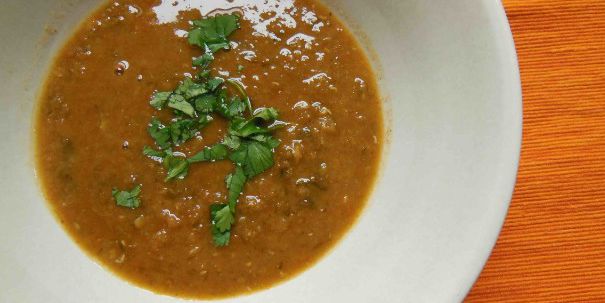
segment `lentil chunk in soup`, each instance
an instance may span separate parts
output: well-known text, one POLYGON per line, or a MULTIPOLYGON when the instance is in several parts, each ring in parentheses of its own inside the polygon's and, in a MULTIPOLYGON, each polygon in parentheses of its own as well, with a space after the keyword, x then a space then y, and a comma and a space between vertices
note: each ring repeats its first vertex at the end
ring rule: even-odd
MULTIPOLYGON (((279 1, 275 0, 209 0, 189 1, 131 0, 106 2, 84 22, 59 52, 48 76, 40 101, 35 129, 37 141, 37 165, 41 183, 49 203, 65 229, 89 255, 120 276, 136 284, 160 293, 189 298, 218 298, 256 291, 292 277, 314 263, 339 240, 355 221, 366 202, 378 170, 383 139, 381 103, 374 75, 363 51, 349 31, 327 8, 314 0, 279 1), (283 125, 272 133, 280 144, 273 151, 273 165, 261 174, 247 180, 238 201, 228 245, 218 246, 214 244, 209 207, 215 203, 226 203, 228 194, 224 178, 235 170, 231 161, 214 161, 191 164, 187 177, 166 181, 166 168, 143 154, 144 146, 154 146, 154 140, 148 133, 151 116, 168 123, 174 116, 172 110, 150 107, 150 98, 158 91, 173 91, 186 76, 197 74, 191 59, 202 55, 202 50, 186 42, 191 21, 216 14, 238 14, 240 28, 229 35, 230 45, 216 52, 209 68, 212 75, 235 80, 243 85, 255 108, 276 108, 283 125), (112 195, 113 188, 130 189, 140 184, 140 206, 120 207, 112 195)), ((213 120, 186 142, 172 148, 189 158, 206 147, 221 141, 228 132, 228 121, 215 114, 213 120)))

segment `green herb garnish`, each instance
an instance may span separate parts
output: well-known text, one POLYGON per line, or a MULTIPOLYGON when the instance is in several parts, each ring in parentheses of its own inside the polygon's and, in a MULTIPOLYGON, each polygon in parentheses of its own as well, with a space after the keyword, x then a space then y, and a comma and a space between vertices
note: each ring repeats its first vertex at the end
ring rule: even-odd
POLYGON ((163 149, 169 148, 171 144, 171 134, 170 129, 165 126, 159 119, 153 118, 149 125, 148 131, 151 137, 154 139, 157 146, 163 149))
POLYGON ((214 57, 212 53, 205 53, 199 57, 195 58, 192 63, 193 66, 203 68, 207 68, 214 59, 214 57))
POLYGON ((225 246, 229 244, 231 232, 231 227, 234 222, 234 218, 233 213, 230 209, 228 205, 224 204, 214 204, 210 206, 211 227, 211 231, 213 236, 213 241, 216 246, 225 246))
POLYGON ((135 208, 139 207, 140 203, 139 195, 141 192, 141 185, 138 185, 129 191, 121 191, 115 188, 112 190, 112 194, 115 200, 117 205, 120 206, 134 209, 135 208))
POLYGON ((167 154, 163 159, 163 166, 167 171, 167 175, 165 181, 173 180, 179 178, 184 178, 188 173, 189 167, 189 163, 185 157, 177 156, 173 154, 167 154))
MULTIPOLYGON (((233 79, 226 79, 211 76, 210 66, 218 50, 230 48, 229 36, 239 27, 239 16, 234 14, 216 16, 193 21, 193 28, 189 31, 188 40, 191 45, 196 45, 202 49, 203 54, 193 59, 192 64, 198 71, 196 77, 187 77, 171 92, 154 92, 149 104, 157 110, 171 109, 174 117, 169 123, 164 123, 157 118, 152 118, 147 131, 155 141, 156 149, 146 146, 143 150, 143 154, 162 164, 166 171, 166 182, 185 178, 194 163, 229 160, 234 164, 235 170, 224 179, 228 192, 226 203, 216 203, 210 206, 212 240, 216 246, 224 246, 229 244, 232 227, 235 221, 236 205, 247 181, 269 169, 274 163, 274 150, 280 142, 271 135, 279 127, 277 110, 270 108, 259 108, 254 110, 250 99, 241 83, 233 79), (222 142, 206 147, 196 154, 188 158, 182 153, 172 151, 194 137, 217 116, 221 116, 229 121, 228 131, 222 142)), ((113 191, 118 205, 135 208, 140 204, 138 196, 142 187, 138 186, 130 192, 113 191)), ((242 71, 243 66, 238 66, 238 71, 242 71)))
POLYGON ((189 31, 188 38, 189 43, 200 47, 204 50, 208 49, 213 53, 214 53, 221 49, 230 49, 228 36, 232 34, 235 30, 239 28, 239 16, 234 14, 231 15, 219 15, 198 20, 193 21, 193 29, 189 31))
POLYGON ((245 142, 241 143, 237 150, 236 150, 230 155, 230 159, 241 167, 247 178, 252 178, 257 175, 272 167, 274 163, 273 158, 273 153, 270 146, 261 142, 250 140, 246 140, 245 142))
POLYGON ((158 151, 148 146, 145 146, 143 150, 143 154, 151 158, 156 158, 161 159, 165 156, 165 152, 163 151, 158 151))
POLYGON ((150 105, 157 109, 159 109, 163 108, 168 101, 168 98, 171 96, 172 92, 156 92, 152 97, 151 102, 150 100, 150 105))
MULTIPOLYGON (((191 117, 195 117, 195 110, 193 106, 187 100, 184 96, 186 96, 190 93, 189 89, 182 92, 183 95, 179 94, 173 94, 169 97, 168 101, 167 106, 183 113, 191 117)), ((193 88, 190 90, 197 94, 199 89, 197 88, 193 88)))
POLYGON ((228 149, 226 145, 222 144, 217 144, 210 147, 205 147, 202 151, 187 160, 189 163, 206 162, 212 162, 226 159, 228 155, 228 149))
POLYGON ((231 211, 235 213, 235 209, 237 202, 238 198, 242 192, 245 184, 247 180, 243 170, 239 165, 236 165, 235 172, 227 176, 225 180, 228 190, 228 205, 231 211))

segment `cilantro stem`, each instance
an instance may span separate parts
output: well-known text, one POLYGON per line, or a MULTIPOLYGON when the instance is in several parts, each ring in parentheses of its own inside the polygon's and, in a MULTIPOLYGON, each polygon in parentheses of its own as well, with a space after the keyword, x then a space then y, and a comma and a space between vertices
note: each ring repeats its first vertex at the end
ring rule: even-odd
POLYGON ((228 84, 237 90, 240 96, 244 99, 246 106, 252 116, 253 113, 252 104, 251 105, 251 100, 247 94, 243 86, 240 82, 233 79, 227 79, 226 82, 228 84))

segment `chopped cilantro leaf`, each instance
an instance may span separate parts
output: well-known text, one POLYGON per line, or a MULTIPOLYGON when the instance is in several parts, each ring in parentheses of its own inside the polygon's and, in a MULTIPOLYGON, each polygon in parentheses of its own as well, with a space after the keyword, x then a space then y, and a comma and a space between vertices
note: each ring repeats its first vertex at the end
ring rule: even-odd
POLYGON ((254 116, 250 119, 246 120, 241 117, 237 117, 232 119, 229 126, 229 134, 239 136, 244 138, 252 136, 259 134, 265 134, 271 132, 272 128, 259 125, 261 121, 262 122, 271 122, 278 118, 278 112, 273 108, 261 108, 256 110, 254 116))
POLYGON ((181 112, 191 117, 195 117, 195 110, 191 104, 187 102, 185 98, 182 95, 174 94, 169 97, 168 102, 168 107, 172 108, 181 112))
POLYGON ((259 126, 256 122, 258 120, 254 119, 246 120, 240 117, 239 118, 235 118, 230 122, 229 127, 229 134, 234 135, 245 138, 258 134, 265 134, 271 131, 266 127, 259 126))
POLYGON ((254 118, 258 118, 263 120, 266 121, 273 121, 277 119, 278 119, 279 115, 277 110, 273 108, 259 108, 255 110, 253 114, 254 118))
POLYGON ((272 149, 266 144, 256 141, 246 141, 241 143, 237 150, 234 151, 230 156, 231 160, 242 167, 247 178, 250 179, 271 167, 274 163, 272 149))
POLYGON ((172 92, 155 92, 150 102, 150 105, 158 110, 163 108, 166 104, 172 92))
POLYGON ((234 221, 233 215, 228 205, 226 205, 216 211, 213 222, 217 229, 221 232, 227 231, 231 229, 231 226, 234 221))
POLYGON ((212 226, 211 230, 212 232, 214 245, 218 247, 223 247, 229 245, 231 232, 229 231, 221 232, 216 229, 216 227, 212 226))
POLYGON ((205 162, 212 161, 216 161, 223 160, 227 158, 228 151, 226 146, 222 144, 216 144, 209 147, 204 148, 203 150, 192 157, 188 159, 189 163, 205 162))
POLYGON ((279 146, 280 142, 280 141, 268 134, 260 134, 250 137, 250 139, 253 140, 263 143, 268 147, 271 149, 273 149, 279 146))
POLYGON ((189 164, 186 158, 182 157, 178 157, 171 154, 164 156, 163 164, 167 171, 167 176, 164 181, 168 181, 180 178, 184 178, 188 174, 189 164))
POLYGON ((246 104, 239 98, 237 97, 233 97, 229 103, 226 108, 226 112, 223 112, 224 116, 232 118, 240 115, 244 112, 246 108, 246 104))
POLYGON ((222 90, 217 96, 217 100, 216 111, 222 115, 225 118, 229 120, 242 115, 246 109, 246 103, 242 101, 239 97, 235 96, 231 97, 228 102, 229 97, 227 95, 226 90, 222 90))
POLYGON ((120 206, 134 209, 140 206, 140 198, 138 197, 141 192, 142 185, 138 185, 129 191, 121 191, 115 188, 112 191, 112 195, 115 200, 117 205, 120 206))
POLYGON ((228 197, 228 204, 214 204, 210 206, 212 229, 213 239, 216 246, 224 246, 229 243, 230 233, 232 225, 235 221, 234 217, 237 200, 243 190, 246 179, 243 170, 240 166, 236 166, 236 169, 234 173, 227 176, 226 181, 229 192, 228 197))
POLYGON ((233 150, 237 149, 240 145, 241 141, 239 137, 230 135, 228 136, 226 136, 223 140, 223 144, 233 150))
POLYGON ((204 127, 214 120, 214 118, 212 116, 208 115, 202 115, 198 120, 199 125, 203 127, 204 127))
POLYGON ((166 154, 162 151, 158 151, 148 146, 145 146, 143 150, 143 154, 146 156, 153 158, 163 158, 165 155, 166 154))
POLYGON ((211 71, 207 69, 204 69, 197 73, 196 78, 198 80, 203 80, 207 79, 210 75, 211 71))
POLYGON ((209 79, 206 84, 206 86, 207 90, 211 91, 215 91, 219 86, 225 82, 225 80, 221 78, 217 77, 211 79, 209 79))
POLYGON ((215 245, 219 247, 229 245, 231 227, 234 221, 233 213, 231 211, 228 205, 222 204, 214 204, 210 206, 210 211, 211 223, 212 225, 211 230, 213 237, 213 241, 215 245))
POLYGON ((219 15, 198 20, 193 21, 193 29, 189 31, 188 38, 189 43, 203 48, 207 48, 214 53, 221 49, 230 49, 228 36, 239 28, 239 16, 234 14, 231 15, 219 15))
POLYGON ((195 58, 192 63, 192 65, 198 67, 203 68, 207 68, 214 59, 214 56, 211 54, 213 53, 205 53, 199 57, 195 58))
POLYGON ((170 124, 166 126, 161 123, 157 118, 153 118, 148 129, 150 134, 160 148, 165 149, 169 148, 172 144, 179 145, 194 137, 200 130, 213 120, 211 116, 205 115, 197 119, 189 119, 177 118, 170 124))
POLYGON ((199 132, 200 124, 197 120, 189 119, 179 119, 179 120, 172 122, 169 126, 171 136, 173 144, 178 145, 183 143, 192 138, 199 132))
POLYGON ((155 141, 156 145, 162 149, 170 148, 170 139, 171 137, 170 130, 163 125, 157 118, 153 118, 150 123, 148 129, 149 134, 155 141))
POLYGON ((236 165, 236 168, 234 173, 227 176, 225 180, 228 190, 228 203, 229 207, 234 214, 237 201, 243 190, 245 183, 247 179, 243 169, 240 165, 236 165))
POLYGON ((195 108, 198 112, 207 114, 212 113, 215 109, 217 105, 217 98, 215 95, 211 94, 206 94, 199 97, 195 100, 195 108))
POLYGON ((194 98, 203 94, 208 91, 204 85, 194 82, 192 78, 186 77, 178 87, 175 91, 176 94, 180 94, 187 100, 194 98))

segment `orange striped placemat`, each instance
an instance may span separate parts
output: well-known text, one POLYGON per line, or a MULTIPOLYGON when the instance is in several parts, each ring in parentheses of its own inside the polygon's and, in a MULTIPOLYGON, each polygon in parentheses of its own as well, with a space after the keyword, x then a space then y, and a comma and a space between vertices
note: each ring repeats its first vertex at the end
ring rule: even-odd
POLYGON ((519 57, 524 96, 524 139, 518 180, 508 217, 495 249, 479 279, 465 302, 605 302, 605 0, 504 0, 504 4, 512 27, 519 57))

